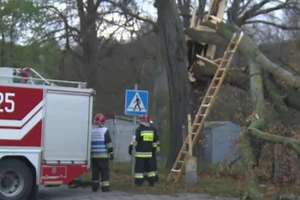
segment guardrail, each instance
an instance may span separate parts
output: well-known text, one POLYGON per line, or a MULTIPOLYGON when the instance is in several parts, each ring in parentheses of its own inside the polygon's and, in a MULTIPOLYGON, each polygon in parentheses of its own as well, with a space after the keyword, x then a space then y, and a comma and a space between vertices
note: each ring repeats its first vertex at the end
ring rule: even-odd
POLYGON ((26 84, 41 85, 61 86, 67 87, 80 88, 85 88, 87 87, 87 83, 86 82, 72 81, 61 80, 51 79, 47 79, 45 78, 39 73, 35 70, 31 68, 30 69, 30 73, 29 77, 23 77, 19 75, 22 70, 21 68, 11 68, 14 70, 14 74, 11 76, 0 76, 1 79, 6 79, 9 81, 11 80, 12 83, 22 83, 26 78, 26 84))

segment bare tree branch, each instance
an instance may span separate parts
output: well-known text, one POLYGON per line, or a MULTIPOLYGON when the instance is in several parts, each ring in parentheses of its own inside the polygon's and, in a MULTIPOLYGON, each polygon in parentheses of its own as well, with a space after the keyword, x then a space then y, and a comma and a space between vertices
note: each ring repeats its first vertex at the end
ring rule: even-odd
POLYGON ((155 22, 149 18, 141 16, 139 13, 133 13, 128 7, 123 5, 123 4, 116 2, 113 0, 106 0, 104 1, 108 2, 113 5, 121 9, 124 14, 127 15, 128 15, 137 19, 141 21, 143 21, 150 24, 154 27, 158 27, 157 26, 156 22, 155 22))
POLYGON ((268 25, 279 28, 283 30, 300 30, 300 26, 291 26, 283 24, 279 24, 274 22, 262 20, 248 20, 250 21, 246 21, 245 24, 259 24, 257 23, 268 25))

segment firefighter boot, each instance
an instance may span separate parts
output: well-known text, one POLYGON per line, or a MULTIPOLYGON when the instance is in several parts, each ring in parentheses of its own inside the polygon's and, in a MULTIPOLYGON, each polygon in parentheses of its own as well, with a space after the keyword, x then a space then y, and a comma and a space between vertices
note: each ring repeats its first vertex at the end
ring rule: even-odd
POLYGON ((92 190, 93 192, 97 192, 99 188, 99 181, 93 181, 92 184, 92 190))
POLYGON ((102 192, 109 192, 110 190, 110 182, 108 181, 105 181, 101 182, 101 188, 102 192))
POLYGON ((108 186, 105 186, 101 187, 102 192, 110 192, 110 187, 108 186))

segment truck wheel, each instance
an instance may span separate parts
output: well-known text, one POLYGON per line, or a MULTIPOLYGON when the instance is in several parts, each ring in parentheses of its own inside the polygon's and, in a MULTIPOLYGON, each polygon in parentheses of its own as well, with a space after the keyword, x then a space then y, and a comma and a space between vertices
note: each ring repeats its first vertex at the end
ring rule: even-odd
POLYGON ((11 159, 6 159, 8 160, 4 160, 0 161, 0 199, 3 200, 19 200, 26 199, 31 192, 31 191, 33 187, 33 182, 34 182, 32 173, 29 167, 23 162, 19 160, 11 159))

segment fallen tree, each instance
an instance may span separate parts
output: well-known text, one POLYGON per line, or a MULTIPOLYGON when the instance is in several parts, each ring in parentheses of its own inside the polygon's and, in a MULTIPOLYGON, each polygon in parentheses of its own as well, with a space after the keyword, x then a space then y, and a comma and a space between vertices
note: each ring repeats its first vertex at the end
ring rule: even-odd
MULTIPOLYGON (((281 97, 282 100, 279 104, 286 106, 292 107, 293 109, 300 110, 300 104, 298 98, 300 95, 300 76, 295 72, 289 71, 287 66, 282 67, 269 59, 262 53, 258 47, 252 40, 249 36, 245 35, 239 46, 239 51, 246 59, 249 64, 249 60, 257 65, 262 67, 263 70, 273 76, 277 80, 276 83, 282 84, 282 88, 290 88, 288 93, 284 97, 281 97)), ((215 38, 218 38, 218 45, 223 41, 223 46, 229 41, 233 34, 237 31, 242 31, 239 27, 221 22, 217 25, 216 31, 211 33, 211 37, 209 37, 206 32, 203 36, 203 31, 192 28, 186 29, 185 33, 191 38, 195 41, 201 43, 205 43, 214 44, 215 38)), ((238 87, 242 88, 240 82, 235 80, 240 80, 243 82, 245 76, 238 71, 235 72, 238 72, 233 75, 229 71, 229 77, 234 77, 226 80, 233 80, 229 82, 236 83, 238 87)), ((206 75, 209 73, 213 73, 213 70, 204 68, 196 69, 196 71, 202 71, 202 74, 206 75)), ((211 28, 216 27, 216 24, 205 23, 211 28)), ((270 91, 273 93, 269 95, 274 97, 275 91, 270 91)), ((277 98, 281 95, 277 94, 277 98)), ((276 99, 279 100, 279 98, 276 99)))
MULTIPOLYGON (((256 44, 252 40, 249 36, 245 35, 243 39, 240 44, 239 51, 244 55, 246 59, 251 60, 261 67, 266 71, 283 81, 288 85, 295 88, 300 88, 300 76, 292 72, 287 70, 288 67, 281 67, 270 60, 261 52, 256 44)), ((217 26, 216 33, 223 37, 224 41, 228 41, 236 31, 241 31, 241 29, 233 25, 221 22, 217 26)), ((202 38, 202 32, 197 30, 193 28, 186 29, 186 34, 192 37, 193 35, 195 40, 198 41, 202 38), (199 34, 195 34, 196 31, 199 34)), ((213 43, 213 38, 204 37, 206 41, 201 42, 213 43)), ((210 24, 206 24, 212 27, 211 28, 215 27, 215 24, 210 24)))
MULTIPOLYGON (((281 144, 296 152, 300 159, 300 141, 292 138, 271 134, 264 131, 265 128, 268 123, 264 116, 265 114, 265 92, 269 93, 270 100, 274 102, 274 106, 279 113, 287 114, 288 110, 285 103, 285 96, 281 95, 280 91, 272 79, 273 78, 281 81, 275 81, 284 84, 284 87, 293 90, 300 88, 300 76, 296 73, 287 70, 287 67, 282 67, 268 59, 259 49, 257 45, 246 34, 238 47, 240 52, 246 59, 249 67, 250 91, 254 108, 253 115, 250 125, 244 130, 241 139, 241 143, 242 163, 246 173, 247 183, 247 189, 241 199, 259 200, 264 198, 260 192, 257 185, 257 179, 254 170, 258 163, 261 146, 264 142, 275 144, 281 144), (263 91, 265 87, 267 91, 263 91)), ((230 40, 234 33, 241 30, 239 28, 229 24, 221 23, 217 25, 216 33, 214 33, 212 38, 216 38, 216 34, 223 38, 224 42, 230 40)), ((203 37, 205 41, 201 40, 202 36, 202 32, 192 28, 185 31, 191 37, 196 41, 210 43, 210 37, 203 37)), ((209 24, 210 28, 212 28, 216 25, 209 24)))
MULTIPOLYGON (((226 75, 225 82, 238 87, 242 89, 247 90, 248 89, 247 84, 248 80, 249 82, 249 77, 245 72, 238 68, 230 68, 226 75)), ((216 65, 209 65, 211 66, 203 65, 197 63, 196 66, 193 67, 193 71, 194 75, 197 79, 198 80, 204 80, 209 79, 213 77, 216 71, 217 67, 216 65)))

